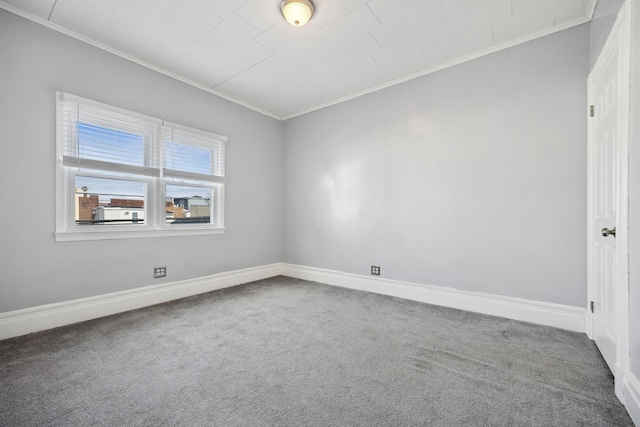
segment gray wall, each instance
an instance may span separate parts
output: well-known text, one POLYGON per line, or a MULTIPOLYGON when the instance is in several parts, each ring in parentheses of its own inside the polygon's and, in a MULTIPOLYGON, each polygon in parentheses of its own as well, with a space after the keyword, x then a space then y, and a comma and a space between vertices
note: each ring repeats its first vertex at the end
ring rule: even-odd
MULTIPOLYGON (((0 312, 282 261, 368 275, 370 264, 381 265, 383 277, 579 306, 586 304, 585 227, 586 183, 585 83, 589 65, 595 62, 623 0, 600 0, 592 23, 522 45, 370 95, 284 122, 284 136, 281 123, 0 10, 0 132, 3 154, 0 158, 0 196, 5 206, 0 212, 0 312), (224 235, 87 242, 55 243, 55 104, 54 91, 65 91, 205 130, 228 135, 226 218, 228 230, 224 235), (167 265, 167 279, 151 280, 152 266, 167 265)), ((640 122, 631 120, 630 326, 632 372, 640 375, 640 184, 640 122)), ((640 18, 633 20, 632 77, 640 72, 640 18)), ((631 97, 632 118, 640 116, 640 84, 632 78, 631 97)), ((640 2, 635 2, 634 16, 640 17, 640 2)))
POLYGON ((629 260, 630 272, 630 297, 629 314, 630 350, 631 370, 637 379, 640 379, 640 119, 640 81, 638 77, 640 73, 640 1, 634 1, 632 15, 631 70, 630 141, 630 213, 630 232, 629 236, 630 254, 629 260))
POLYGON ((0 312, 201 276, 219 272, 279 262, 281 258, 282 127, 280 122, 167 77, 4 11, 0 10, 0 136, 3 153, 0 157, 0 198, 4 207, 0 210, 0 312), (226 219, 227 232, 223 235, 80 242, 55 242, 55 90, 64 91, 175 122, 228 136, 227 157, 226 219), (167 265, 167 279, 152 279, 152 267, 167 265))
POLYGON ((331 107, 284 122, 284 149, 283 258, 285 262, 367 275, 371 265, 381 265, 382 277, 584 307, 586 303, 586 81, 589 68, 589 25, 583 25, 331 107))
POLYGON ((598 56, 604 45, 608 35, 614 23, 618 13, 625 0, 598 0, 594 14, 590 23, 590 64, 592 68, 598 56))

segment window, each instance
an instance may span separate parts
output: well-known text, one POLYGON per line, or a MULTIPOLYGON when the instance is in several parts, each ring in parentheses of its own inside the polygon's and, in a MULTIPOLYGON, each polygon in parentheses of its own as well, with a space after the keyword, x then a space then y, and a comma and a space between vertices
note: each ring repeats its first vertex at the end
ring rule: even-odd
POLYGON ((63 93, 57 93, 58 134, 57 139, 57 198, 56 241, 136 237, 223 233, 224 227, 225 148, 226 137, 194 129, 63 93))

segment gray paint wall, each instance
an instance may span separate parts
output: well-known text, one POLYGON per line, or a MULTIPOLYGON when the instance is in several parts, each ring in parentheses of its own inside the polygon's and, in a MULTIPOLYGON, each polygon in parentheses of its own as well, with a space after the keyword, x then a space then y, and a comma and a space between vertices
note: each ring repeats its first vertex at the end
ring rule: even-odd
POLYGON ((155 72, 4 11, 0 10, 0 136, 3 153, 0 157, 0 284, 0 312, 196 277, 237 269, 279 262, 281 258, 282 127, 280 122, 155 72), (55 242, 55 90, 67 92, 204 130, 227 135, 226 233, 222 235, 81 242, 55 242), (167 279, 152 279, 153 266, 166 266, 168 270, 167 279))
MULTIPOLYGON (((0 196, 5 206, 0 212, 0 312, 282 261, 365 274, 371 264, 381 265, 384 277, 580 306, 586 303, 585 233, 586 125, 584 116, 586 71, 595 61, 624 0, 600 0, 590 26, 582 26, 283 123, 285 135, 279 122, 0 10, 0 132, 3 154, 0 158, 0 196), (227 156, 226 235, 56 243, 53 237, 55 221, 55 90, 64 91, 229 136, 227 156), (167 279, 151 280, 152 266, 167 265, 167 279)), ((640 144, 640 122, 631 120, 630 324, 632 373, 640 377, 640 202, 640 144)), ((640 18, 633 19, 632 77, 640 71, 640 18)), ((632 78, 631 97, 632 118, 640 115, 640 85, 632 78)), ((634 17, 640 17, 640 2, 634 2, 634 17)))
MULTIPOLYGON (((580 306, 586 304, 585 227, 586 180, 585 83, 588 66, 613 21, 604 19, 621 1, 600 1, 592 26, 581 26, 357 99, 285 122, 283 136, 281 123, 0 10, 0 125, 5 155, 0 157, 1 196, 13 209, 0 209, 0 312, 280 261, 366 274, 371 264, 381 265, 384 277, 580 306), (55 90, 60 90, 229 136, 226 235, 56 243, 53 238, 55 206, 55 90), (151 280, 152 266, 168 265, 168 278, 151 280)), ((632 234, 632 259, 640 253, 640 246, 632 234)), ((632 288, 632 301, 640 307, 639 298, 632 288)))
POLYGON ((630 187, 629 238, 630 252, 629 261, 630 271, 629 282, 630 288, 629 320, 631 372, 640 380, 640 119, 640 81, 638 77, 640 73, 640 1, 634 1, 632 15, 631 56, 630 119, 630 146, 629 150, 630 156, 630 187))
POLYGON ((290 263, 368 275, 370 265, 381 265, 383 277, 582 307, 586 306, 586 79, 589 68, 589 25, 583 25, 334 106, 284 122, 283 261, 290 263))

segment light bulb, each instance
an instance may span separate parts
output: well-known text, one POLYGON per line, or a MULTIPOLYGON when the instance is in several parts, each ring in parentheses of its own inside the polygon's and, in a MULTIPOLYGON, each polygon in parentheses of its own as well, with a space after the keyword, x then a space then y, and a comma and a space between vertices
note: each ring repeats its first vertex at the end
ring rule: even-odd
POLYGON ((281 4, 281 11, 286 20, 291 24, 295 26, 301 26, 306 24, 311 18, 314 12, 314 7, 310 0, 284 0, 281 4))

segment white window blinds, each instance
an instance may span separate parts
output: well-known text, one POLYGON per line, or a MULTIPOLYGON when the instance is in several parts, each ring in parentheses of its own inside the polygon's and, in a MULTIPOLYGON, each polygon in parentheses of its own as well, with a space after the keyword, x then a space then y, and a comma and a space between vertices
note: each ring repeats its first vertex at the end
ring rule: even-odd
POLYGON ((87 240, 138 237, 153 235, 173 236, 178 235, 219 234, 224 232, 225 148, 227 137, 173 123, 70 94, 57 92, 57 119, 56 240, 87 240))
POLYGON ((184 129, 177 125, 166 123, 162 133, 163 165, 163 177, 175 180, 184 180, 215 183, 223 183, 225 174, 225 143, 226 137, 184 129))
POLYGON ((161 120, 130 113, 123 114, 113 107, 106 109, 101 106, 78 102, 73 96, 65 94, 60 102, 61 114, 60 132, 63 143, 62 152, 64 166, 75 167, 84 170, 92 170, 109 171, 134 175, 152 176, 156 177, 160 176, 160 167, 157 154, 154 148, 161 120))
POLYGON ((82 170, 94 170, 155 177, 162 177, 171 180, 182 180, 211 183, 224 183, 225 171, 225 145, 227 137, 186 127, 80 98, 64 93, 60 102, 61 114, 60 135, 63 142, 62 153, 63 166, 78 168, 82 170))

